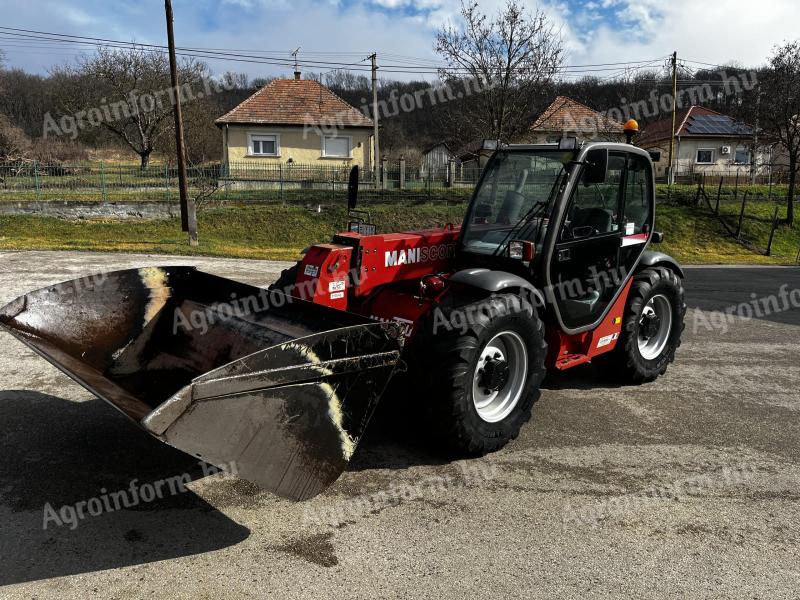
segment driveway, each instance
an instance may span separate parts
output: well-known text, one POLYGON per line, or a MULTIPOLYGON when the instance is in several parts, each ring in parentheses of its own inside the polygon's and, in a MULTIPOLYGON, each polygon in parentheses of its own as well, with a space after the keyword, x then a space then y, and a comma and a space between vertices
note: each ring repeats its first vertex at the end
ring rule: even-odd
MULTIPOLYGON (((532 420, 513 444, 483 459, 452 463, 435 453, 383 411, 358 450, 349 470, 322 495, 303 505, 281 500, 229 474, 205 475, 192 458, 156 442, 5 333, 0 336, 0 596, 6 597, 194 598, 540 597, 544 598, 693 597, 794 598, 800 585, 800 270, 787 268, 697 268, 687 269, 688 324, 676 363, 657 382, 637 387, 611 386, 589 367, 548 379, 532 420), (74 529, 61 509, 115 492, 141 490, 149 482, 166 481, 186 473, 194 479, 188 489, 74 521, 74 529), (789 300, 780 305, 782 287, 789 300)), ((77 253, 23 252, 0 254, 0 305, 32 289, 105 270, 157 264, 193 264, 213 273, 263 285, 273 281, 286 264, 273 262, 77 253)))

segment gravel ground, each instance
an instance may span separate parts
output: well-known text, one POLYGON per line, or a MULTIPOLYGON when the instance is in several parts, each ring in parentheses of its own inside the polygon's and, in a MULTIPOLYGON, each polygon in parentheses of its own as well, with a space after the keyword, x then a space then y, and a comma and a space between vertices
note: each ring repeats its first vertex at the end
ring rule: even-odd
MULTIPOLYGON (((798 268, 697 268, 687 270, 688 313, 686 334, 676 362, 657 382, 639 387, 614 387, 586 368, 548 379, 532 420, 509 447, 484 459, 452 463, 426 449, 412 433, 380 418, 358 450, 349 470, 324 494, 304 505, 281 500, 229 475, 203 476, 192 459, 151 439, 11 337, 0 333, 0 585, 0 597, 218 598, 517 597, 567 598, 678 597, 796 598, 800 587, 800 455, 800 342, 800 290, 797 307, 757 319, 721 319, 717 312, 735 304, 800 286, 798 268), (189 472, 196 476, 188 491, 79 521, 75 530, 46 520, 47 510, 189 472)), ((194 264, 207 271, 257 284, 272 282, 286 263, 110 254, 22 252, 0 254, 0 305, 31 289, 108 269, 161 264, 194 264)))

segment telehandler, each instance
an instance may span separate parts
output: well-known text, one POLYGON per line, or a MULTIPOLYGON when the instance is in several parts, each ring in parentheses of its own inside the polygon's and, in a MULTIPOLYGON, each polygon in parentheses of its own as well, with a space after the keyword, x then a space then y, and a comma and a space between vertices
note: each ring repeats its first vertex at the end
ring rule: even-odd
POLYGON ((515 437, 529 417, 547 369, 562 371, 590 362, 608 375, 630 383, 650 382, 667 370, 680 344, 685 312, 682 268, 669 255, 647 249, 664 238, 655 228, 655 184, 649 153, 628 143, 581 143, 566 137, 556 144, 500 146, 485 167, 461 225, 413 232, 380 233, 366 212, 357 209, 358 173, 351 174, 349 226, 329 243, 314 245, 267 290, 180 266, 119 271, 88 279, 93 285, 70 282, 26 294, 0 309, 0 326, 158 439, 214 465, 235 465, 238 475, 288 499, 303 500, 319 494, 344 471, 381 397, 403 379, 414 399, 392 393, 421 416, 440 441, 460 456, 496 451, 515 437))

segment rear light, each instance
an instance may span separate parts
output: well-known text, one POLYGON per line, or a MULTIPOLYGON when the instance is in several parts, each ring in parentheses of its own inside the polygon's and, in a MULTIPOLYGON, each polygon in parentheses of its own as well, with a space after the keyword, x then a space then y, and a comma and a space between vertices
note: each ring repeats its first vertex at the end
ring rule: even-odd
POLYGON ((445 280, 436 275, 427 275, 420 280, 420 295, 429 297, 433 297, 439 294, 445 288, 445 280))
POLYGON ((508 253, 510 258, 518 260, 529 261, 533 260, 535 253, 535 247, 533 242, 522 240, 513 240, 509 242, 508 253))

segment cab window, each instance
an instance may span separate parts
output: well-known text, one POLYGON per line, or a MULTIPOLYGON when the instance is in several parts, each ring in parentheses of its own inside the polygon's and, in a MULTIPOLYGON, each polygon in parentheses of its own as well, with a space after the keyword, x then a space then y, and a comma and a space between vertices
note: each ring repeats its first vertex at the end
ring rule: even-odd
POLYGON ((652 207, 649 201, 649 195, 652 184, 650 180, 650 171, 647 161, 644 157, 633 155, 628 158, 628 171, 626 176, 624 217, 623 219, 624 235, 631 235, 645 233, 652 229, 652 207))
POLYGON ((586 183, 584 179, 585 171, 575 188, 569 210, 561 234, 561 241, 580 239, 619 231, 619 213, 621 186, 626 160, 624 154, 610 153, 606 181, 600 184, 586 183))

